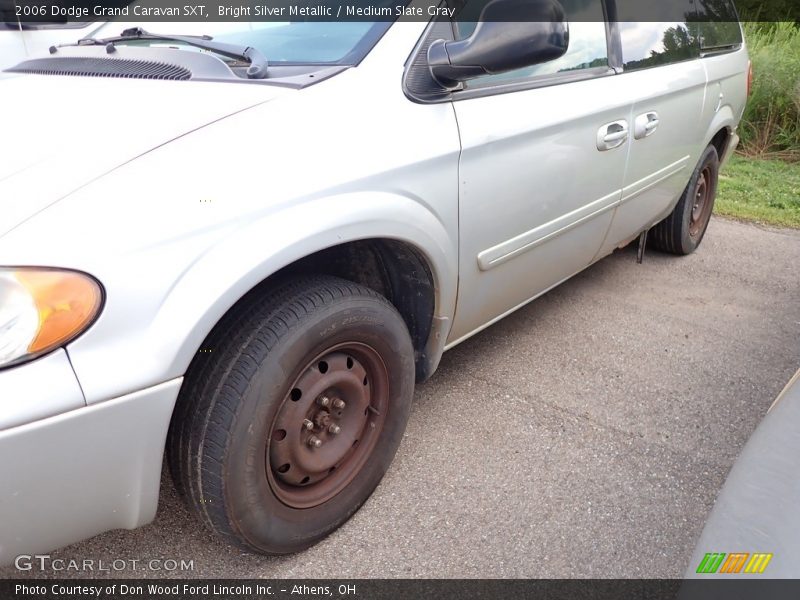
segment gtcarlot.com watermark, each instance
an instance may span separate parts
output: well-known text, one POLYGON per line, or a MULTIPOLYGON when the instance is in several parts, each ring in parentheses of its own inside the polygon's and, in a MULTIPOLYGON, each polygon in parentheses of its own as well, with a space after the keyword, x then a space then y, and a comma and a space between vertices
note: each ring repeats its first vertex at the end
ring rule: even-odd
POLYGON ((45 553, 40 555, 20 555, 15 558, 14 564, 16 569, 20 571, 49 572, 111 572, 134 571, 172 572, 194 571, 194 560, 161 558, 149 559, 139 559, 121 558, 109 560, 95 559, 53 558, 45 553))

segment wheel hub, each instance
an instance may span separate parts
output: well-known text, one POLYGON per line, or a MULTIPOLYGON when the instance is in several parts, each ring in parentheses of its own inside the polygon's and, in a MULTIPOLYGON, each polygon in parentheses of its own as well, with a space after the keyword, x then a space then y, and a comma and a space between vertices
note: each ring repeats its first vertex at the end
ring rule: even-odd
POLYGON ((711 204, 709 197, 710 193, 709 179, 710 175, 708 169, 704 169, 700 174, 696 184, 689 226, 689 235, 695 238, 703 229, 710 216, 711 204))
POLYGON ((388 380, 383 363, 375 352, 364 346, 357 348, 345 348, 327 353, 311 362, 295 381, 274 420, 268 445, 268 477, 275 493, 286 505, 299 508, 310 507, 325 501, 343 489, 355 476, 373 448, 384 421, 387 407, 388 380))

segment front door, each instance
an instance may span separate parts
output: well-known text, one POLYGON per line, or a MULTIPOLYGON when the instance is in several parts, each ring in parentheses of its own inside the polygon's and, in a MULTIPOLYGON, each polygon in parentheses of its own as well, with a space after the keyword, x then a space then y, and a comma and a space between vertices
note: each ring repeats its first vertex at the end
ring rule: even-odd
POLYGON ((609 67, 607 32, 601 1, 564 0, 570 31, 570 45, 566 56, 551 62, 504 74, 487 76, 467 82, 465 91, 454 93, 454 105, 462 142, 460 166, 460 277, 458 303, 449 343, 459 341, 588 266, 602 244, 611 223, 613 210, 619 201, 628 149, 630 100, 617 94, 614 70, 609 67))

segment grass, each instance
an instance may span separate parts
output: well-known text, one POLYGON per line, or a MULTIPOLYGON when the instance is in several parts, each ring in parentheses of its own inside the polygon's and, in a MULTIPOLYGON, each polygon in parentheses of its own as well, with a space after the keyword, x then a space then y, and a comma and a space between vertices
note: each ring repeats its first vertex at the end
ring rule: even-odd
POLYGON ((791 22, 744 23, 745 34, 754 69, 753 91, 746 108, 739 130, 742 139, 739 148, 740 155, 734 156, 721 172, 715 210, 716 214, 776 226, 800 228, 800 127, 800 26, 791 22))
POLYGON ((754 70, 753 90, 743 117, 740 132, 742 139, 740 151, 749 156, 764 158, 780 158, 791 161, 800 161, 800 27, 793 23, 780 22, 776 23, 745 23, 744 30, 754 70))
POLYGON ((720 175, 718 191, 715 206, 715 214, 782 227, 800 228, 800 163, 789 163, 779 160, 753 159, 734 156, 726 165, 720 175))

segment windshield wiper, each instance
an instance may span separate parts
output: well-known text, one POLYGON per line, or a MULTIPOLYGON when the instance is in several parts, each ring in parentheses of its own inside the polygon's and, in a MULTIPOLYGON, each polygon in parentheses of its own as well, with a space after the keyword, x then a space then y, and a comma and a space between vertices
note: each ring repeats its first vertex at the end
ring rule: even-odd
POLYGON ((150 33, 138 27, 124 30, 120 36, 105 38, 83 38, 75 44, 64 44, 64 46, 102 45, 113 48, 114 43, 136 40, 173 41, 210 51, 229 58, 246 61, 251 63, 246 72, 248 79, 266 79, 268 68, 268 61, 258 49, 253 47, 218 42, 214 42, 212 36, 187 36, 150 33))

